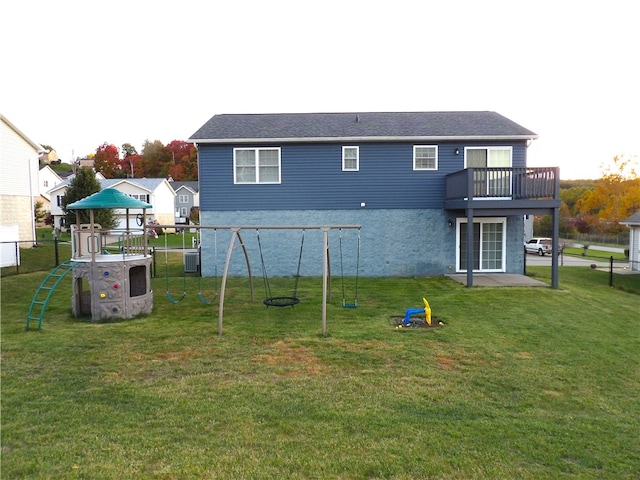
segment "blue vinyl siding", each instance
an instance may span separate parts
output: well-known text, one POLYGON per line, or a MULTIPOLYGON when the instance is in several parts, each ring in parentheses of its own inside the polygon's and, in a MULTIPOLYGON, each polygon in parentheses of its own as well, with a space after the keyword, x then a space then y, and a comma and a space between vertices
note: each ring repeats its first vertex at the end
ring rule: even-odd
MULTIPOLYGON (((313 210, 360 209, 363 201, 368 209, 411 209, 442 208, 446 175, 464 168, 464 146, 478 146, 509 145, 504 142, 448 143, 438 143, 438 171, 413 171, 413 146, 420 143, 365 143, 349 142, 360 147, 360 170, 355 172, 342 172, 342 143, 256 145, 260 147, 277 146, 281 148, 281 184, 271 185, 239 185, 233 183, 233 148, 243 144, 225 145, 199 144, 199 174, 201 194, 201 209, 205 211, 289 210, 313 210), (460 148, 460 154, 456 156, 454 152, 455 148, 460 148)), ((526 147, 524 142, 513 144, 513 167, 525 166, 526 147)))

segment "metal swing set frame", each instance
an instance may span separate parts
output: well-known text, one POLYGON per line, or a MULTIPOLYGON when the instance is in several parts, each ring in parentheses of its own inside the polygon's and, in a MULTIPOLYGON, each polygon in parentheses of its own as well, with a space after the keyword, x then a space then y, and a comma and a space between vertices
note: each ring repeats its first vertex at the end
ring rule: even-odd
MULTIPOLYGON (((198 230, 231 230, 231 236, 227 250, 224 268, 218 294, 219 299, 218 316, 218 334, 223 335, 224 302, 226 285, 233 251, 238 247, 242 248, 248 272, 251 300, 254 300, 253 276, 250 264, 248 252, 241 234, 243 230, 290 230, 321 230, 323 235, 322 298, 321 328, 323 336, 326 336, 327 304, 327 298, 330 302, 330 293, 329 232, 333 230, 345 230, 354 229, 360 231, 362 225, 248 225, 244 226, 228 225, 195 225, 188 227, 198 230)), ((175 228, 175 225, 155 225, 161 228, 175 228)), ((298 263, 298 271, 296 275, 296 288, 299 274, 300 257, 298 263)), ((269 304, 268 299, 280 297, 269 297, 265 300, 265 304, 269 304)), ((272 302, 269 306, 280 306, 272 302)))

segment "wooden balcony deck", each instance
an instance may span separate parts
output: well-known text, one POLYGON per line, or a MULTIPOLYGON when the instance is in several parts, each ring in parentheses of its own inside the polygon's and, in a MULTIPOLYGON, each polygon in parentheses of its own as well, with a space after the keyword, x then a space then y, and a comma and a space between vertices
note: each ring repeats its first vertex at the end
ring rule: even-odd
POLYGON ((448 210, 458 210, 477 209, 489 214, 511 215, 523 213, 528 214, 544 214, 553 213, 553 209, 560 207, 559 186, 559 167, 533 168, 500 168, 470 168, 447 175, 444 208, 448 210))

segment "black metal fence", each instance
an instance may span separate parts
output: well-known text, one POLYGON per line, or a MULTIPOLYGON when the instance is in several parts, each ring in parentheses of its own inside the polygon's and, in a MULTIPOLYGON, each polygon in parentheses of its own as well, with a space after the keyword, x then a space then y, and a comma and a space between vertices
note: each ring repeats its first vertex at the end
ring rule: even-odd
POLYGON ((15 241, 7 242, 0 242, 0 247, 2 250, 2 265, 8 265, 1 268, 1 276, 6 278, 6 276, 50 270, 71 257, 71 246, 70 241, 64 241, 57 239, 44 239, 40 240, 15 241))
MULTIPOLYGON (((47 239, 20 241, 0 242, 0 247, 2 250, 2 265, 10 264, 0 269, 1 277, 44 271, 49 271, 67 260, 71 259, 71 240, 53 239, 47 239)), ((157 247, 150 247, 149 252, 153 257, 151 275, 155 277, 157 274, 156 255, 157 247)))

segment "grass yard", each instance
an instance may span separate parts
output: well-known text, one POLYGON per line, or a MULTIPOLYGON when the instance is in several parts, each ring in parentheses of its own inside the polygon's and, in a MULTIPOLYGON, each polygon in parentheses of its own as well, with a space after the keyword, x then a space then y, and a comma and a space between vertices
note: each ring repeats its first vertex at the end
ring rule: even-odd
MULTIPOLYGON (((217 336, 217 306, 199 302, 197 279, 188 278, 187 297, 176 305, 164 298, 165 278, 154 279, 155 309, 149 317, 96 326, 70 317, 71 280, 62 282, 47 310, 42 332, 23 331, 30 301, 45 272, 2 278, 2 479, 329 479, 485 479, 638 478, 640 459, 640 299, 640 276, 631 276, 626 290, 608 288, 608 273, 577 267, 561 267, 559 290, 540 288, 466 288, 446 278, 360 278, 359 308, 343 310, 339 279, 334 279, 332 304, 328 306, 328 337, 321 337, 321 284, 318 278, 301 278, 298 293, 302 303, 293 308, 265 308, 261 302, 261 285, 256 283, 256 302, 249 302, 247 279, 231 279, 225 302, 224 336, 217 336), (436 316, 446 324, 441 328, 393 329, 389 318, 402 315, 407 307, 419 307, 426 295, 436 316)), ((291 289, 292 279, 271 279, 271 291, 291 289)), ((529 267, 535 277, 549 282, 549 267, 529 267)), ((182 291, 182 279, 174 278, 171 290, 182 291)))
POLYGON ((591 248, 586 250, 586 255, 584 255, 585 251, 583 248, 569 247, 565 247, 563 251, 565 255, 574 256, 603 261, 609 260, 612 256, 615 262, 628 262, 629 260, 627 256, 623 253, 615 252, 610 252, 591 248))

